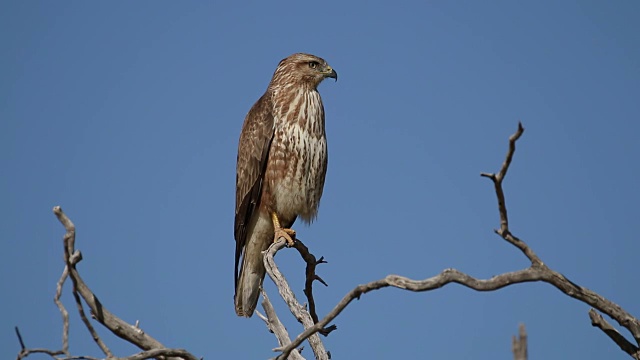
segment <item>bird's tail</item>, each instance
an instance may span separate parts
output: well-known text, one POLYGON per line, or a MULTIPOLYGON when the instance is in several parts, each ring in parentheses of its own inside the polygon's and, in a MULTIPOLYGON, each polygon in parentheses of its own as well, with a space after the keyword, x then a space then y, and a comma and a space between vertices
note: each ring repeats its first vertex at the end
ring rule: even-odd
POLYGON ((258 250, 257 254, 252 254, 252 249, 248 248, 243 258, 243 262, 235 294, 235 309, 238 316, 251 317, 253 314, 257 304, 263 279, 264 279, 266 270, 262 261, 262 255, 260 250, 254 248, 253 251, 258 250))

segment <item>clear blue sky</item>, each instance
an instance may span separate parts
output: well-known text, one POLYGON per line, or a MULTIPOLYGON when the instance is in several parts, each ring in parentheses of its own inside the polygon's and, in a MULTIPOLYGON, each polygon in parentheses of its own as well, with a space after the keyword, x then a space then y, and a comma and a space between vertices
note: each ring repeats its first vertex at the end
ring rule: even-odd
MULTIPOLYGON (((277 342, 258 318, 238 319, 233 310, 233 221, 237 140, 244 115, 265 89, 279 60, 295 52, 309 52, 323 57, 340 73, 340 80, 319 86, 325 102, 330 161, 319 218, 310 228, 298 223, 298 233, 315 254, 330 261, 318 271, 331 286, 315 290, 320 314, 326 313, 351 287, 392 273, 425 279, 450 266, 482 278, 528 266, 525 257, 491 232, 499 224, 492 184, 478 173, 497 170, 503 159, 507 140, 521 119, 526 128, 505 186, 513 231, 529 243, 548 265, 640 316, 640 292, 638 288, 640 147, 637 137, 640 130, 640 2, 616 1, 394 2, 197 2, 179 1, 96 2, 4 1, 0 4, 0 184, 2 250, 0 254, 0 359, 13 358, 19 349, 12 327, 19 324, 28 346, 59 348, 62 322, 52 299, 62 268, 62 228, 50 210, 60 204, 78 227, 77 245, 85 257, 78 269, 105 306, 130 323, 140 320, 142 328, 168 346, 185 348, 206 359, 267 359, 277 342)), ((455 285, 423 294, 386 289, 362 296, 337 319, 338 330, 324 341, 335 359, 431 358, 436 359, 510 359, 510 337, 524 321, 530 334, 530 354, 533 359, 627 359, 606 335, 589 325, 588 308, 545 284, 525 284, 483 294, 455 285)), ((64 299, 72 315, 71 348, 73 354, 100 355, 73 309, 72 297, 66 291, 64 299)), ((301 298, 303 264, 293 250, 280 252, 277 260, 301 298)), ((300 331, 268 283, 268 289, 292 335, 300 331)), ((130 355, 137 350, 102 332, 117 356, 130 355)))

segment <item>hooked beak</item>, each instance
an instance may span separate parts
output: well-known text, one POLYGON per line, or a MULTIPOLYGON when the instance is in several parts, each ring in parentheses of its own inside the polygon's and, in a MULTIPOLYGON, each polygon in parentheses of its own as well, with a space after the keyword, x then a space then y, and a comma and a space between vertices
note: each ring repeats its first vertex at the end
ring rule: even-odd
POLYGON ((336 71, 330 66, 327 65, 324 71, 323 72, 326 78, 327 77, 335 79, 335 81, 337 81, 338 75, 336 71))

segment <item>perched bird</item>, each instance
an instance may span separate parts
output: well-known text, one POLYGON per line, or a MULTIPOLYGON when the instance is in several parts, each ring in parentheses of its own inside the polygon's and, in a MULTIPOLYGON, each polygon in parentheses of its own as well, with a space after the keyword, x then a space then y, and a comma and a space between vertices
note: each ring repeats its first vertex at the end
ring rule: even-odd
POLYGON ((337 73, 324 59, 310 54, 298 53, 281 60, 276 69, 266 91, 246 115, 240 135, 237 160, 235 221, 234 234, 236 243, 235 258, 235 310, 238 316, 252 317, 257 304, 259 290, 265 275, 262 252, 277 238, 283 237, 292 245, 295 234, 291 227, 298 216, 306 223, 310 223, 316 217, 323 189, 327 167, 327 146, 325 134, 325 120, 323 104, 317 87, 326 78, 337 79, 337 73))

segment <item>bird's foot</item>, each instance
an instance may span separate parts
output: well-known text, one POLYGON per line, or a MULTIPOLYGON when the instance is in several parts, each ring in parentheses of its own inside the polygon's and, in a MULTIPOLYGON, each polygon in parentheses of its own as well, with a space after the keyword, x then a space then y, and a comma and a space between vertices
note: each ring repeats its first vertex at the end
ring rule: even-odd
POLYGON ((279 241, 277 240, 281 237, 285 238, 286 241, 288 246, 290 247, 294 245, 294 241, 296 234, 295 230, 287 228, 277 228, 276 230, 275 228, 275 233, 274 242, 279 241))
POLYGON ((280 237, 284 237, 287 242, 287 246, 292 247, 294 244, 296 233, 293 229, 281 227, 277 214, 274 211, 271 215, 275 231, 274 242, 277 242, 280 237))

